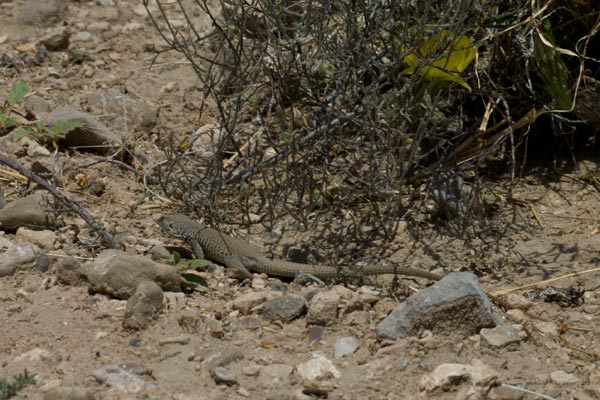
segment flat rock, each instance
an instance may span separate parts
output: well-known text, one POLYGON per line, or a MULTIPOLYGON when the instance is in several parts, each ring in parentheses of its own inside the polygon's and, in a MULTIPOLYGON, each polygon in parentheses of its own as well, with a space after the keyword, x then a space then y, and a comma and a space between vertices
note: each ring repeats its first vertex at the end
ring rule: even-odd
POLYGON ((244 359, 244 352, 238 347, 219 347, 215 348, 211 348, 200 350, 196 356, 195 359, 201 360, 202 364, 206 366, 211 371, 218 367, 225 367, 234 362, 236 362, 244 359))
POLYGON ((465 272, 451 273, 435 284, 409 297, 406 302, 398 307, 387 317, 376 326, 376 333, 378 338, 400 339, 407 336, 416 335, 425 330, 430 330, 447 336, 458 335, 465 337, 478 333, 482 328, 491 327, 501 324, 500 320, 494 313, 490 302, 473 274, 465 272))
POLYGON ((143 256, 133 256, 118 250, 111 249, 100 253, 89 269, 87 277, 93 291, 108 295, 118 299, 128 299, 136 290, 140 282, 147 279, 155 282, 165 291, 181 292, 181 278, 173 266, 157 263, 143 256))
POLYGON ((505 347, 512 344, 519 343, 521 339, 516 331, 513 327, 509 325, 503 324, 504 325, 499 325, 493 328, 487 328, 481 329, 480 334, 482 340, 491 347, 496 348, 500 348, 505 347))
POLYGON ((102 366, 92 371, 90 375, 95 378, 99 382, 108 385, 118 390, 131 393, 137 393, 143 390, 155 389, 155 385, 147 382, 120 366, 111 364, 102 366))
POLYGON ((43 249, 48 250, 52 250, 54 247, 54 243, 56 239, 56 236, 54 232, 49 230, 41 230, 39 231, 28 229, 24 227, 19 227, 15 235, 15 238, 17 242, 31 243, 43 249))
POLYGON ((44 396, 44 400, 93 400, 94 398, 93 394, 86 389, 82 387, 76 386, 60 386, 51 388, 45 392, 44 396))
POLYGON ((550 374, 550 376, 553 382, 558 385, 564 385, 573 384, 579 382, 579 378, 578 377, 574 375, 561 370, 556 370, 550 374))
POLYGON ((13 201, 7 204, 0 212, 0 229, 6 231, 12 232, 21 227, 33 229, 46 229, 55 225, 52 216, 45 211, 46 197, 41 191, 13 201))
POLYGON ((254 307, 265 302, 268 297, 267 293, 263 291, 259 292, 249 292, 241 295, 231 301, 231 306, 235 309, 253 308, 254 307))

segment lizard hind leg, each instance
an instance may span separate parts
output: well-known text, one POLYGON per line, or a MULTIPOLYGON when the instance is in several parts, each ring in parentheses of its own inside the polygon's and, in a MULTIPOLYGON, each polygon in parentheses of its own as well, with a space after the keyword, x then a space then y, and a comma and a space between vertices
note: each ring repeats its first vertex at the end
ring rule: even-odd
POLYGON ((248 269, 245 266, 242 260, 239 256, 233 255, 229 255, 224 258, 224 262, 225 266, 233 271, 235 275, 241 278, 247 278, 252 279, 252 275, 248 269))

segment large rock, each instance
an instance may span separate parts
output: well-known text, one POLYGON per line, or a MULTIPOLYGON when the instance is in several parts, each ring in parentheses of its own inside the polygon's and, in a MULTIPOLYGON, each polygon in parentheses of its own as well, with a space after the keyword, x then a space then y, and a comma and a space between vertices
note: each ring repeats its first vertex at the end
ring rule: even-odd
POLYGON ((130 255, 118 250, 111 249, 100 253, 89 269, 87 276, 92 290, 119 299, 128 299, 136 290, 142 280, 150 280, 156 282, 164 291, 181 292, 181 279, 175 267, 157 263, 145 257, 130 255))
POLYGON ((68 2, 67 0, 27 0, 21 9, 20 13, 17 18, 17 21, 25 25, 48 25, 60 22, 64 20, 68 2))
POLYGON ((54 222, 50 213, 46 213, 45 206, 47 202, 43 192, 37 192, 30 195, 13 201, 7 204, 0 212, 0 230, 13 232, 22 227, 39 230, 55 226, 54 222))
POLYGON ((109 150, 108 145, 114 145, 120 142, 120 137, 91 115, 85 112, 76 109, 70 106, 63 106, 55 109, 44 117, 46 124, 50 126, 58 122, 83 121, 83 126, 72 130, 66 134, 65 138, 59 141, 67 147, 79 147, 92 150, 109 150))
POLYGON ((117 90, 109 89, 94 92, 88 99, 88 104, 90 112, 107 116, 104 120, 110 127, 116 131, 130 132, 133 131, 147 131, 156 126, 158 119, 156 111, 141 100, 136 99, 117 90))
POLYGON ((409 297, 406 302, 398 307, 387 317, 377 325, 376 330, 378 338, 398 339, 412 335, 416 335, 425 330, 429 330, 446 335, 455 335, 466 337, 477 333, 483 328, 490 328, 502 323, 493 311, 491 303, 473 274, 465 272, 460 273, 451 273, 435 284, 409 297))

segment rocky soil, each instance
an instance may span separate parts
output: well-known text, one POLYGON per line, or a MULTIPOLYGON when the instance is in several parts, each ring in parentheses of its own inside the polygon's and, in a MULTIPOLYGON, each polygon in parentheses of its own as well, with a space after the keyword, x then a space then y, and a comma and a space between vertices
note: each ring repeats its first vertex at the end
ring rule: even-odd
MULTIPOLYGON (((522 399, 600 399, 600 272, 598 268, 600 195, 593 184, 598 160, 592 157, 578 163, 579 173, 558 162, 555 178, 529 173, 513 191, 517 202, 503 205, 494 217, 505 230, 499 239, 479 237, 468 242, 451 236, 431 215, 424 215, 418 239, 404 226, 396 238, 401 248, 390 260, 436 272, 456 272, 430 287, 426 280, 401 277, 400 285, 385 277, 320 286, 259 275, 242 284, 217 265, 200 273, 209 286, 188 290, 171 264, 166 246, 183 244, 159 231, 157 215, 180 210, 146 188, 141 175, 165 158, 161 148, 171 135, 182 139, 213 120, 198 121, 197 111, 202 89, 184 58, 175 52, 161 53, 156 60, 153 50, 163 44, 139 2, 116 0, 46 1, 0 0, 0 97, 2 101, 17 79, 31 85, 25 104, 14 109, 47 122, 85 119, 88 130, 78 130, 58 147, 27 136, 18 140, 9 134, 1 138, 0 154, 52 179, 62 193, 77 200, 95 219, 102 222, 125 250, 107 250, 93 230, 81 219, 12 168, 0 168, 2 199, 0 242, 0 380, 27 371, 36 375, 36 383, 22 388, 14 398, 31 399, 405 399, 419 398, 522 399), (123 144, 98 152, 106 143, 123 144)), ((271 236, 252 232, 250 241, 267 249, 271 236)), ((287 242, 294 242, 293 231, 285 232, 287 242)))

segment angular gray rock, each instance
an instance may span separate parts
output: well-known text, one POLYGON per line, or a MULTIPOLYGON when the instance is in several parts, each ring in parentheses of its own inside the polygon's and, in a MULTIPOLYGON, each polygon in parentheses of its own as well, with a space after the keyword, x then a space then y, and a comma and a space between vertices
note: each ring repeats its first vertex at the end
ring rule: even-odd
POLYGON ((356 337, 352 336, 342 337, 342 338, 338 339, 334 345, 334 356, 336 359, 340 359, 355 352, 360 345, 360 341, 356 337))
POLYGON ((319 292, 310 300, 308 305, 307 320, 308 325, 329 325, 334 324, 337 318, 338 308, 341 298, 339 294, 331 290, 319 292))
POLYGON ((409 297, 406 302, 398 307, 387 317, 376 326, 376 333, 378 338, 397 339, 412 335, 416 335, 423 330, 429 330, 449 336, 456 335, 464 337, 477 333, 483 328, 488 328, 501 324, 500 319, 494 313, 490 302, 473 274, 464 272, 450 274, 435 284, 409 297))
POLYGON ((151 323, 159 314, 163 306, 163 291, 156 283, 150 280, 143 280, 139 284, 134 293, 128 300, 125 314, 123 322, 123 328, 130 330, 141 330, 147 328, 151 323))
POLYGON ((273 321, 278 320, 287 323, 301 316, 306 309, 306 307, 303 297, 296 295, 287 295, 269 300, 265 302, 261 311, 262 315, 267 319, 273 321))
POLYGON ((512 344, 519 343, 521 340, 517 332, 512 326, 508 325, 499 325, 493 328, 485 328, 481 330, 480 335, 482 342, 488 345, 493 348, 501 348, 512 344))
POLYGON ((165 291, 172 291, 177 292, 181 291, 181 279, 175 267, 157 263, 143 256, 133 256, 120 251, 111 249, 100 253, 89 269, 87 277, 93 291, 108 295, 118 299, 128 299, 136 290, 140 282, 147 279, 155 282, 165 291))
POLYGON ((217 384, 224 384, 229 386, 233 385, 238 384, 238 378, 237 374, 233 371, 226 368, 220 367, 216 367, 210 371, 213 378, 217 384))
POLYGON ((19 243, 6 251, 0 255, 0 277, 12 275, 18 270, 27 270, 36 269, 43 272, 47 270, 50 264, 50 260, 47 254, 38 247, 29 243, 19 243))

